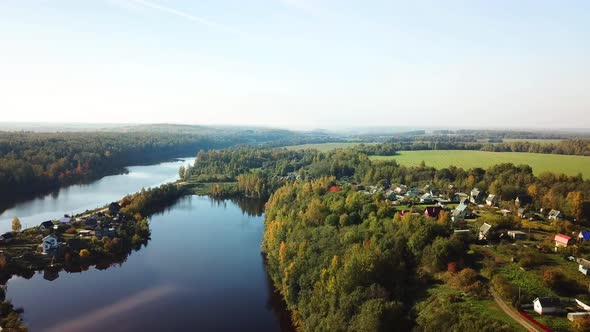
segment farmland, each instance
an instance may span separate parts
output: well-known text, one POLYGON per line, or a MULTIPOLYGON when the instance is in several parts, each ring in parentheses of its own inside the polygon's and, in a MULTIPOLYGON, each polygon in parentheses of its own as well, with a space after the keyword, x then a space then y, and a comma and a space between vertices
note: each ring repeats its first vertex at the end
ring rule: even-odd
POLYGON ((477 167, 486 168, 496 164, 504 163, 523 164, 530 165, 536 175, 547 171, 557 173, 564 173, 568 175, 576 175, 580 173, 586 178, 590 178, 590 157, 581 156, 546 154, 523 153, 513 152, 492 152, 457 150, 428 150, 426 151, 401 151, 395 156, 371 156, 371 160, 387 160, 394 159, 402 165, 411 166, 418 166, 423 160, 427 166, 432 166, 438 168, 453 166, 461 167, 465 169, 477 167))

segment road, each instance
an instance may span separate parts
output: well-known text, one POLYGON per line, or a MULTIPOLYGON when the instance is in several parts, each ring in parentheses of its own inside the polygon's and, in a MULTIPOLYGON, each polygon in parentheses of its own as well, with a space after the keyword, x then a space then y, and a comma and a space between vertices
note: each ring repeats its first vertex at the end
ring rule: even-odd
POLYGON ((530 322, 519 314, 517 310, 516 310, 504 302, 504 300, 492 289, 490 289, 490 292, 498 306, 508 315, 512 318, 522 326, 528 331, 533 332, 544 332, 541 330, 537 326, 530 322))

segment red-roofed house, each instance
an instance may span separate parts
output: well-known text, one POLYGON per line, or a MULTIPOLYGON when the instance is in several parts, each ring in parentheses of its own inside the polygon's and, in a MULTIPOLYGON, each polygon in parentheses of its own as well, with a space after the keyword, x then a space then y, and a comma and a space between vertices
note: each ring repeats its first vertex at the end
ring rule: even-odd
POLYGON ((333 193, 333 192, 337 192, 341 190, 340 186, 334 185, 330 187, 329 186, 328 192, 333 193))
POLYGON ((442 207, 438 206, 429 206, 428 208, 427 206, 424 212, 425 216, 432 218, 438 218, 439 215, 442 209, 442 207))
POLYGON ((571 238, 570 236, 565 235, 561 234, 557 234, 554 239, 556 248, 559 247, 566 247, 570 244, 571 238))

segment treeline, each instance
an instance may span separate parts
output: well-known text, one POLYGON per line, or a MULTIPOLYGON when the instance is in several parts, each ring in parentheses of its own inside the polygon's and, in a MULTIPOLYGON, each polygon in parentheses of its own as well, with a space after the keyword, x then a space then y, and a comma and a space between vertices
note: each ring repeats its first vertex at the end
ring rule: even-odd
POLYGON ((433 275, 453 266, 453 271, 448 276, 449 285, 477 298, 489 298, 487 290, 475 271, 464 265, 464 255, 468 242, 458 237, 450 237, 447 219, 427 220, 422 216, 394 216, 394 209, 379 195, 366 195, 348 187, 339 192, 327 193, 331 180, 324 177, 316 181, 288 183, 273 194, 266 206, 265 227, 262 249, 267 259, 270 277, 292 311, 294 323, 300 331, 405 331, 413 329, 418 331, 455 330, 510 331, 511 327, 502 322, 480 316, 475 310, 457 305, 459 301, 443 297, 427 298, 420 306, 414 307, 418 299, 426 297, 425 291, 433 275))
POLYGON ((590 156, 590 140, 586 139, 568 139, 557 143, 517 142, 505 142, 493 143, 478 142, 475 138, 465 137, 417 137, 406 140, 393 139, 388 148, 395 151, 432 150, 471 150, 497 152, 521 152, 551 154, 590 156))
POLYGON ((169 206, 186 193, 186 191, 174 183, 168 183, 155 188, 146 189, 144 188, 137 193, 126 196, 120 201, 121 210, 120 212, 129 216, 134 216, 139 220, 146 216, 150 215, 163 209, 169 206))

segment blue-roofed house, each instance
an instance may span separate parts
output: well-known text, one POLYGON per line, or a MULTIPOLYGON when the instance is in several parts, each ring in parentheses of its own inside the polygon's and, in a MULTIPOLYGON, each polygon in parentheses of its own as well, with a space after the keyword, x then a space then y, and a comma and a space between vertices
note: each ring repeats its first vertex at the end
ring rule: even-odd
POLYGON ((581 231, 578 236, 578 240, 581 241, 589 241, 590 239, 590 231, 581 231))

